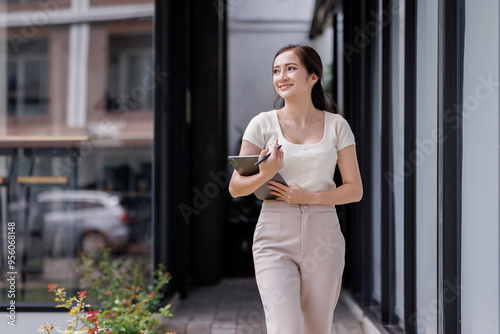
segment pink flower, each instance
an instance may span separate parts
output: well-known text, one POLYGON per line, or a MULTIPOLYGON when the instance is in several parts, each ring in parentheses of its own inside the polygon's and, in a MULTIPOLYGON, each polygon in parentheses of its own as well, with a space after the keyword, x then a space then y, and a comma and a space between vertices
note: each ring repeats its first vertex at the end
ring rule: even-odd
POLYGON ((54 326, 51 322, 51 324, 47 323, 43 323, 39 329, 38 332, 45 332, 49 333, 52 330, 54 330, 54 326))
POLYGON ((86 298, 85 293, 86 295, 86 290, 84 291, 77 292, 77 293, 80 298, 81 299, 82 299, 86 298))
POLYGON ((95 323, 97 320, 97 315, 102 311, 98 310, 96 311, 90 310, 87 315, 87 321, 92 321, 90 322, 95 323))
POLYGON ((56 284, 51 283, 46 287, 48 288, 48 292, 52 292, 55 291, 58 285, 56 284))

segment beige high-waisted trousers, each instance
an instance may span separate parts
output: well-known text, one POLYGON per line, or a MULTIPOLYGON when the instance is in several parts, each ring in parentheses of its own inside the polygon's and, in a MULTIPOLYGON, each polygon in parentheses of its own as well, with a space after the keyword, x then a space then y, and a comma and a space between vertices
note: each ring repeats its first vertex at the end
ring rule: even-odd
POLYGON ((254 235, 253 253, 257 284, 265 311, 267 334, 330 334, 334 309, 338 301, 344 264, 345 243, 334 206, 310 205, 293 205, 276 201, 264 201, 254 235))

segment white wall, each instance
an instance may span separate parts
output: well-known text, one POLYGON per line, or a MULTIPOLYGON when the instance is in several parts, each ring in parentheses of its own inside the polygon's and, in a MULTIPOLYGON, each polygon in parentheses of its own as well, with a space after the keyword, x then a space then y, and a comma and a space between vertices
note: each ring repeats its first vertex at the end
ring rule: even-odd
POLYGON ((417 202, 416 214, 417 234, 417 315, 409 321, 416 321, 419 333, 437 333, 437 279, 437 165, 437 141, 435 137, 437 130, 437 57, 438 9, 436 0, 423 0, 418 3, 417 22, 417 90, 417 151, 419 158, 415 166, 417 177, 417 188, 416 192, 417 202))
POLYGON ((16 312, 15 326, 8 325, 9 318, 7 317, 8 313, 3 310, 0 314, 1 321, 0 322, 0 333, 11 334, 19 334, 38 333, 38 330, 43 323, 53 324, 61 330, 66 329, 67 322, 70 318, 65 311, 64 313, 58 312, 16 312))
POLYGON ((324 31, 321 35, 317 37, 309 43, 318 53, 322 58, 324 74, 323 77, 323 85, 325 86, 326 82, 332 79, 332 69, 329 65, 333 65, 333 51, 334 31, 330 21, 330 24, 324 31))
MULTIPOLYGON (((273 109, 273 104, 275 93, 272 83, 271 69, 275 53, 283 46, 290 44, 315 44, 307 38, 314 9, 314 0, 255 0, 251 1, 233 0, 228 3, 228 154, 238 154, 240 146, 241 133, 236 128, 244 130, 251 119, 260 112, 273 109)), ((332 38, 319 43, 318 51, 322 57, 324 68, 331 62, 331 46, 327 48, 326 43, 332 43, 332 38)))
POLYGON ((500 333, 499 316, 500 312, 499 303, 499 231, 499 175, 500 171, 499 160, 499 133, 500 127, 499 106, 499 4, 497 0, 466 0, 465 56, 464 73, 463 145, 462 212, 462 334, 481 333, 500 333))

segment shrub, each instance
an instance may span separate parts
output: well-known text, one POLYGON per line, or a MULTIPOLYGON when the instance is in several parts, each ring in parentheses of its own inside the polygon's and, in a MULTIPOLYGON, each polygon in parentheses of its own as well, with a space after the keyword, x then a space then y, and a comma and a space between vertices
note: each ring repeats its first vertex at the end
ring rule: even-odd
MULTIPOLYGON (((155 334, 158 326, 158 315, 171 316, 170 305, 158 308, 162 298, 164 289, 171 277, 161 266, 153 272, 153 278, 149 285, 147 278, 149 270, 147 265, 138 261, 111 258, 109 250, 105 249, 82 257, 81 262, 81 268, 83 273, 82 284, 86 290, 78 292, 78 297, 67 298, 65 288, 59 288, 54 284, 49 285, 49 291, 56 294, 56 301, 61 302, 57 307, 65 307, 71 311, 67 314, 72 317, 68 322, 66 330, 58 332, 71 334, 86 333, 145 334, 143 333, 155 334), (87 298, 95 303, 94 307, 83 302, 87 298), (83 313, 88 309, 87 314, 83 313)), ((49 334, 54 328, 52 324, 43 324, 39 331, 49 334)))

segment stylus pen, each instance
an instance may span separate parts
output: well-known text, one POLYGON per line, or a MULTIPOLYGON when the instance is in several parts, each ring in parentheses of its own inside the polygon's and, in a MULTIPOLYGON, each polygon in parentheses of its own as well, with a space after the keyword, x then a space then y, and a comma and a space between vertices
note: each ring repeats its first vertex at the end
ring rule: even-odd
MULTIPOLYGON (((265 155, 262 159, 255 163, 254 165, 257 166, 264 161, 270 157, 271 153, 270 151, 269 153, 265 155)), ((277 150, 281 148, 282 145, 279 145, 277 148, 277 150)))

